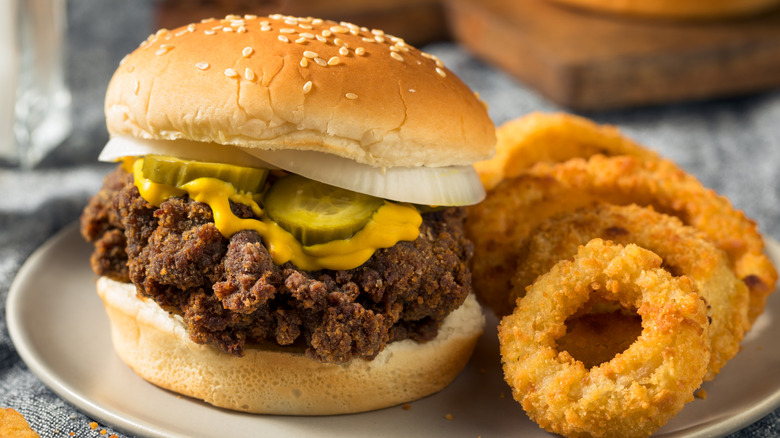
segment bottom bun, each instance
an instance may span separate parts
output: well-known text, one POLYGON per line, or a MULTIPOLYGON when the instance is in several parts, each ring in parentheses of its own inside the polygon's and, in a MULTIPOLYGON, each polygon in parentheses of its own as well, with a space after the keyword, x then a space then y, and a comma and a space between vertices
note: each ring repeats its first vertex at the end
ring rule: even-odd
POLYGON ((466 365, 485 324, 481 308, 471 294, 463 305, 445 319, 436 338, 426 344, 407 340, 391 343, 374 359, 369 361, 358 359, 342 365, 317 362, 304 356, 302 349, 294 353, 276 346, 273 350, 247 347, 243 358, 226 354, 212 347, 195 343, 188 337, 183 320, 177 316, 171 316, 151 300, 138 298, 134 285, 100 277, 97 284, 97 290, 104 303, 110 320, 113 344, 120 358, 143 378, 154 384, 181 394, 200 399, 218 407, 254 413, 297 415, 323 415, 361 412, 392 406, 422 398, 446 387, 466 365))

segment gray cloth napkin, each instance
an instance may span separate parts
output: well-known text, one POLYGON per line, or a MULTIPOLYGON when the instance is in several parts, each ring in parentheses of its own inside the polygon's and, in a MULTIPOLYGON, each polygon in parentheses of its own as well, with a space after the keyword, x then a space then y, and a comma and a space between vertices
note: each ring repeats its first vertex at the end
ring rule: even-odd
MULTIPOLYGON (((0 169, 0 407, 11 407, 21 412, 42 437, 88 437, 129 436, 88 416, 51 392, 22 362, 10 340, 5 315, 6 299, 11 282, 28 256, 56 232, 77 219, 89 196, 97 191, 109 166, 93 163, 98 152, 107 139, 102 112, 102 98, 109 78, 122 56, 136 47, 150 32, 153 1, 89 0, 70 0, 69 7, 69 81, 73 87, 75 129, 67 142, 43 163, 42 168, 30 171, 0 169), (100 17, 116 17, 110 21, 100 17)), ((780 183, 776 177, 780 163, 780 92, 768 92, 745 97, 631 110, 583 114, 599 122, 618 125, 629 136, 677 162, 708 186, 731 199, 733 204, 758 222, 766 236, 780 238, 780 183)), ((479 61, 451 42, 426 46, 426 51, 436 54, 489 104, 491 118, 499 124, 532 111, 560 111, 557 107, 505 74, 479 61)), ((780 409, 733 435, 739 437, 780 437, 780 409)))

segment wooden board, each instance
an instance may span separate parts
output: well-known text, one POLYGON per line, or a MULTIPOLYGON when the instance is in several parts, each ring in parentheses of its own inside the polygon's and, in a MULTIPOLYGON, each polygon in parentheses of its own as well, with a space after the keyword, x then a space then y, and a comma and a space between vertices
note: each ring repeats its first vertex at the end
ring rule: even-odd
POLYGON ((543 0, 454 0, 448 4, 448 17, 453 35, 474 54, 506 70, 556 103, 577 110, 601 110, 744 94, 780 86, 780 10, 747 19, 728 21, 695 23, 646 21, 592 13, 562 6, 543 0))

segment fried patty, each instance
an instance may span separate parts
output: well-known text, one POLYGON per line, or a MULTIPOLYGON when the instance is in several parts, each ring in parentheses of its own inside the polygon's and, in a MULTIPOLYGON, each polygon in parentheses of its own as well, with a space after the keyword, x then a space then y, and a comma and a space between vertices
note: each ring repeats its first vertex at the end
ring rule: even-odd
MULTIPOLYGON (((225 352, 241 356, 246 345, 272 343, 281 346, 305 346, 306 355, 321 362, 341 363, 357 358, 372 359, 390 342, 408 339, 423 342, 434 338, 443 319, 461 305, 471 290, 471 276, 468 265, 474 249, 463 233, 464 209, 455 208, 424 214, 419 237, 413 242, 400 242, 391 248, 378 250, 366 263, 352 270, 301 271, 290 263, 275 266, 260 236, 254 231, 241 231, 227 239, 215 228, 210 207, 185 197, 169 198, 157 208, 143 200, 133 182, 133 176, 119 167, 105 178, 103 189, 90 200, 81 217, 81 232, 85 239, 95 244, 90 264, 98 275, 135 284, 140 295, 151 298, 167 311, 182 316, 193 341, 214 346, 225 352)), ((254 217, 250 208, 231 203, 234 214, 244 218, 254 217)))

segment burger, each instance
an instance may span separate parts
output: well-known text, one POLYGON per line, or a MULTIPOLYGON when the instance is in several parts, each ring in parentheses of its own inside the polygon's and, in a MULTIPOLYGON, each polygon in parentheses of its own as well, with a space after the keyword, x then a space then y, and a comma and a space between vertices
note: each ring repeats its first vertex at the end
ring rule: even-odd
POLYGON ((119 357, 141 377, 158 386, 225 408, 256 413, 315 415, 369 411, 418 399, 445 388, 466 365, 484 325, 484 317, 472 294, 469 262, 474 249, 463 233, 464 206, 480 202, 485 192, 471 163, 490 157, 496 134, 483 102, 437 59, 380 30, 320 19, 276 16, 229 16, 156 32, 122 60, 107 89, 105 112, 110 138, 99 159, 118 163, 82 213, 81 233, 95 248, 90 260, 111 325, 112 340, 119 357))

